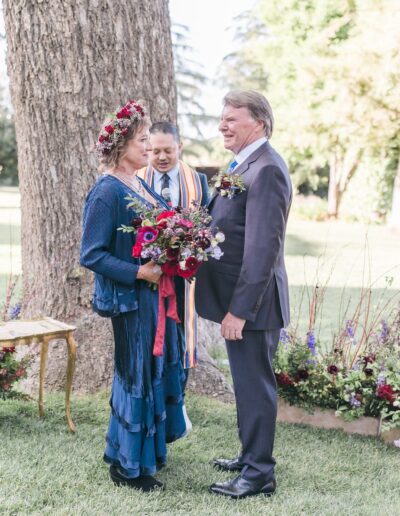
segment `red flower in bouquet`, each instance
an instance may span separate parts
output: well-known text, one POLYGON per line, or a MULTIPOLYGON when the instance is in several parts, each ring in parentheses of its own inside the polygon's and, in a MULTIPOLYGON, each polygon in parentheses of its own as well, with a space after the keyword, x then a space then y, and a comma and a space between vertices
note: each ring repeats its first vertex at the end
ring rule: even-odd
POLYGON ((200 264, 198 260, 196 258, 192 257, 188 257, 185 262, 185 265, 183 269, 180 266, 178 270, 178 275, 186 279, 189 279, 194 276, 197 272, 200 264))
POLYGON ((137 242, 133 247, 132 250, 132 256, 135 258, 140 258, 143 247, 142 243, 137 242))
POLYGON ((108 125, 104 127, 104 130, 109 134, 113 134, 114 132, 114 127, 112 125, 108 125))
POLYGON ((327 367, 327 371, 331 374, 333 375, 337 375, 339 372, 339 370, 337 366, 333 364, 327 367))
POLYGON ((185 268, 191 270, 192 272, 196 272, 197 271, 199 266, 199 262, 196 258, 192 257, 188 257, 185 262, 185 268))
POLYGON ((179 248, 172 248, 170 247, 166 249, 166 255, 169 260, 175 261, 179 258, 180 252, 179 248))
POLYGON ((393 403, 396 399, 396 393, 390 384, 384 384, 377 387, 376 396, 381 399, 388 401, 389 403, 393 403))
POLYGON ((174 211, 163 211, 163 212, 159 214, 156 218, 156 221, 159 222, 164 219, 170 218, 174 216, 177 213, 174 211))
POLYGON ((178 274, 179 266, 178 261, 174 260, 165 263, 161 265, 162 272, 166 275, 169 276, 174 276, 178 274))
POLYGON ((149 226, 145 226, 140 228, 139 228, 137 232, 137 242, 142 244, 144 243, 148 244, 152 243, 156 240, 159 233, 157 229, 153 227, 149 226))

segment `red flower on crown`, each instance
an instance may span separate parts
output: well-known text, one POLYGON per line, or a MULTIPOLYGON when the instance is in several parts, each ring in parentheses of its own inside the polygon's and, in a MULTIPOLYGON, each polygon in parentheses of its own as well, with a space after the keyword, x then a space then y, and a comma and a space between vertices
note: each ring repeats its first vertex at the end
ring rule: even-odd
POLYGON ((114 146, 118 143, 119 139, 128 135, 130 124, 145 117, 145 112, 143 107, 133 100, 130 100, 127 104, 118 109, 111 117, 103 128, 95 145, 99 157, 109 154, 114 146))

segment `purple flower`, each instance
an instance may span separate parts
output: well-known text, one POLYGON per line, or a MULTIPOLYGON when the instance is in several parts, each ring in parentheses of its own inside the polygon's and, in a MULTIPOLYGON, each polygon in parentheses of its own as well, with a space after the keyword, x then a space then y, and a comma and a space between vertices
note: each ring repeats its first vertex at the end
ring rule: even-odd
POLYGON ((350 397, 350 404, 353 408, 357 408, 361 406, 361 402, 359 398, 359 395, 352 393, 350 397))
POLYGON ((280 342, 286 347, 287 345, 290 341, 290 337, 286 329, 282 328, 280 334, 280 342))
POLYGON ((387 341, 389 336, 390 330, 390 329, 386 321, 382 319, 381 324, 381 330, 378 336, 378 339, 381 344, 385 344, 387 341))
POLYGON ((355 334, 354 335, 354 330, 352 326, 352 322, 351 320, 347 320, 346 322, 346 326, 345 330, 347 335, 350 339, 353 339, 355 334))
POLYGON ((10 319, 16 319, 19 317, 21 310, 21 303, 16 303, 12 308, 11 306, 8 312, 8 315, 10 319))
POLYGON ((308 348, 311 352, 313 356, 316 356, 317 352, 316 351, 316 339, 313 330, 310 330, 307 334, 307 344, 308 348))
POLYGON ((306 362, 306 364, 309 365, 314 366, 316 365, 316 361, 312 359, 308 359, 307 357, 306 362))
POLYGON ((380 373, 377 378, 376 381, 376 385, 379 387, 385 384, 386 384, 386 376, 382 373, 380 373))

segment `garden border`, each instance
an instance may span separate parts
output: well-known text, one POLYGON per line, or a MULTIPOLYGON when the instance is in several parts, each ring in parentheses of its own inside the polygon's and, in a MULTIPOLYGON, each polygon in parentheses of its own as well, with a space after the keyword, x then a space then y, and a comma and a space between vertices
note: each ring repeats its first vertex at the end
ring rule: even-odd
POLYGON ((305 424, 314 427, 328 429, 340 429, 347 433, 365 435, 380 438, 387 443, 392 444, 394 440, 400 439, 400 427, 391 430, 386 432, 381 432, 381 425, 379 419, 371 417, 361 417, 352 421, 346 421, 341 417, 335 415, 335 411, 331 409, 323 409, 316 406, 312 414, 300 407, 290 404, 282 398, 278 398, 278 411, 277 420, 281 422, 299 424, 305 424))

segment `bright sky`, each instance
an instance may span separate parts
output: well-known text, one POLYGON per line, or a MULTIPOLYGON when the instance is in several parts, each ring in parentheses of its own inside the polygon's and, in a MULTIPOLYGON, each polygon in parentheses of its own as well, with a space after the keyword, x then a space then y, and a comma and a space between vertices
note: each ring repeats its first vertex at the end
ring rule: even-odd
MULTIPOLYGON (((231 52, 233 48, 233 32, 228 28, 232 26, 234 18, 255 4, 255 0, 197 0, 170 0, 170 10, 172 22, 185 25, 190 29, 189 42, 194 50, 193 59, 203 66, 204 74, 210 78, 214 78, 224 56, 231 52)), ((219 115, 221 107, 221 100, 225 92, 224 88, 210 82, 210 86, 204 89, 203 104, 209 114, 219 115)), ((7 86, 5 55, 5 41, 0 39, 0 86, 7 86)), ((0 34, 4 34, 4 26, 2 12, 0 10, 0 34)), ((6 102, 9 98, 6 93, 6 102)))

